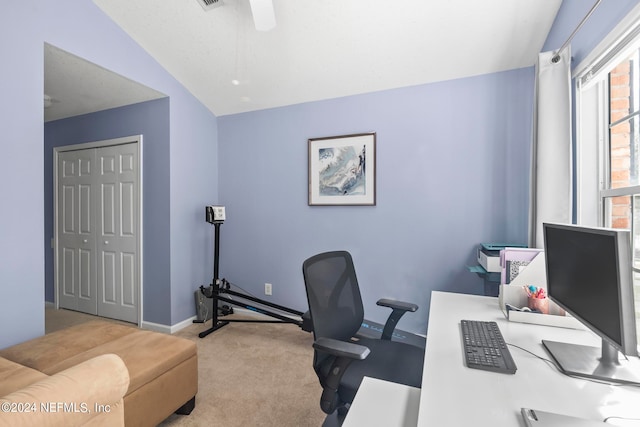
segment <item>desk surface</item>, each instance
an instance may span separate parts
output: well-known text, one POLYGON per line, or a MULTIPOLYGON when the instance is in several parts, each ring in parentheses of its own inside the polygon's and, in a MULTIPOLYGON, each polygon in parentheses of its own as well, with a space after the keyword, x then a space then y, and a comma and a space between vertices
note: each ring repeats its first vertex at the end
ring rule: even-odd
POLYGON ((364 376, 361 386, 353 401, 342 427, 382 426, 389 427, 416 427, 420 395, 420 389, 364 376))
POLYGON ((571 378, 559 373, 554 367, 526 352, 510 346, 510 351, 518 368, 514 375, 502 374, 466 368, 463 357, 459 323, 461 319, 497 321, 506 341, 524 348, 544 358, 549 358, 541 343, 541 339, 600 346, 600 339, 589 331, 568 329, 512 322, 506 320, 499 308, 497 298, 438 292, 432 292, 424 369, 417 426, 459 426, 472 424, 477 427, 524 426, 520 413, 521 406, 601 421, 610 416, 640 418, 640 388, 599 384, 581 379, 571 378))

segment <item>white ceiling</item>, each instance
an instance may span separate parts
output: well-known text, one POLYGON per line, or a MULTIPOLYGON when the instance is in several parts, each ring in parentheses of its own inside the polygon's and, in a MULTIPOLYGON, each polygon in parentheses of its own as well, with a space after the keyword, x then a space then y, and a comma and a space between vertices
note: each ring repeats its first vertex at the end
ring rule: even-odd
MULTIPOLYGON (((557 14, 562 0, 273 0, 277 25, 272 31, 255 31, 248 0, 224 0, 222 6, 206 11, 194 0, 94 0, 94 2, 193 94, 217 116, 428 83, 533 66, 557 14)), ((45 92, 56 85, 54 73, 46 72, 52 81, 45 83, 45 92)), ((65 87, 67 93, 75 87, 65 87)))
POLYGON ((86 114, 160 98, 166 95, 123 77, 49 44, 45 43, 44 48, 44 93, 51 98, 51 105, 43 110, 45 122, 86 114))

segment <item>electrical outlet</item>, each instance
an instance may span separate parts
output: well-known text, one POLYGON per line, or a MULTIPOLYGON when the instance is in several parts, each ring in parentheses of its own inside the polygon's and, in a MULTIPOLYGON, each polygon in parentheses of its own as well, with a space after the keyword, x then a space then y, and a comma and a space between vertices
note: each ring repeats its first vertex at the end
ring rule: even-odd
POLYGON ((265 295, 272 295, 272 284, 270 283, 265 283, 265 295))

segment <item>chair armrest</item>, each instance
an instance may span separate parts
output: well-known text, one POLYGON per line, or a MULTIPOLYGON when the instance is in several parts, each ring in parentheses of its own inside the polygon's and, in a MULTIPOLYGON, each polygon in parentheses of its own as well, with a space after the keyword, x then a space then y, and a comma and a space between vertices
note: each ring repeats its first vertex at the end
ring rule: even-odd
POLYGON ((345 342, 325 337, 319 337, 313 344, 314 349, 334 356, 329 370, 326 376, 322 382, 323 390, 320 402, 321 409, 327 414, 332 414, 340 401, 338 394, 338 390, 341 379, 348 366, 355 361, 364 359, 369 355, 370 351, 368 347, 349 342, 345 342))
POLYGON ((113 354, 105 354, 88 360, 20 389, 0 398, 3 408, 0 418, 0 426, 36 425, 41 426, 77 426, 92 422, 96 425, 124 425, 124 413, 123 398, 128 389, 130 380, 128 371, 121 358, 113 354), (103 417, 102 424, 94 419, 94 417, 103 417))
POLYGON ((368 347, 353 343, 341 341, 324 337, 320 337, 313 343, 313 347, 317 350, 330 354, 337 357, 344 357, 355 360, 363 360, 369 355, 370 351, 368 347))
POLYGON ((392 308, 392 312, 388 318, 383 329, 381 339, 386 340, 391 340, 393 333, 398 322, 403 315, 408 311, 413 312, 417 311, 418 307, 416 304, 408 303, 406 302, 388 299, 381 299, 377 301, 377 305, 392 308))
POLYGON ((388 307, 394 309, 399 309, 405 311, 416 312, 419 307, 415 304, 402 301, 387 299, 381 299, 377 301, 377 305, 382 306, 388 307))

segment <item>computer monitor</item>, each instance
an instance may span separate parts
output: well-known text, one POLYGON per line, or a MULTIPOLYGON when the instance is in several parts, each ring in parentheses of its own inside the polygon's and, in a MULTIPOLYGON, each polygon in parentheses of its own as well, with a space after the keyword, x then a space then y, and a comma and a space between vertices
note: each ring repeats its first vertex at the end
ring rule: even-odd
POLYGON ((628 230, 543 223, 548 297, 603 339, 601 348, 543 340, 544 346, 565 373, 620 383, 640 384, 640 368, 638 364, 634 304, 630 234, 628 230), (619 359, 618 352, 635 358, 619 359))

